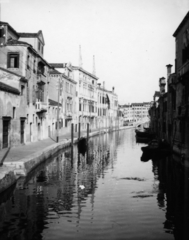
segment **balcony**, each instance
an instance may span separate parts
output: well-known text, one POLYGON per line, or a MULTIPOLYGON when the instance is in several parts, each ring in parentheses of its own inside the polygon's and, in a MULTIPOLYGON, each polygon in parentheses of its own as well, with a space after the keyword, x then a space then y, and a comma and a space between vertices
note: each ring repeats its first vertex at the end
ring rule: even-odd
POLYGON ((188 72, 189 72, 189 59, 187 62, 178 69, 178 77, 181 77, 188 72))
POLYGON ((46 76, 40 73, 38 73, 37 76, 37 82, 38 84, 42 84, 42 85, 46 84, 46 76))
POLYGON ((42 112, 46 112, 47 110, 47 103, 38 101, 36 103, 36 112, 38 113, 42 112))
POLYGON ((73 113, 70 111, 66 111, 65 114, 65 118, 68 119, 72 119, 73 117, 73 113))

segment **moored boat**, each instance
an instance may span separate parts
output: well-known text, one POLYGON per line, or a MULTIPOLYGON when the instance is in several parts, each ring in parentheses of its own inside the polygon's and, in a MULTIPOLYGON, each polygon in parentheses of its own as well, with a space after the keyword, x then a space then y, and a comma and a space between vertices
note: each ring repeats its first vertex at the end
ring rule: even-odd
POLYGON ((141 147, 141 148, 143 152, 144 153, 150 155, 168 155, 172 153, 172 150, 168 143, 163 139, 159 141, 155 139, 151 141, 148 145, 149 146, 141 147))

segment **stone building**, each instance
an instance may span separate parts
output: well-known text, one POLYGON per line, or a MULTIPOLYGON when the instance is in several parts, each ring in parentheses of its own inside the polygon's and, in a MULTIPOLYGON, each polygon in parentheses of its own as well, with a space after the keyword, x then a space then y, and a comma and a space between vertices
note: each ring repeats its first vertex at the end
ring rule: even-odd
POLYGON ((124 125, 129 124, 127 123, 131 122, 148 121, 149 119, 149 111, 151 104, 151 102, 144 102, 140 103, 134 103, 122 105, 120 106, 123 110, 124 120, 124 125))
POLYGON ((154 103, 150 110, 151 121, 151 125, 158 136, 162 138, 166 138, 173 147, 174 152, 186 157, 184 158, 189 160, 189 116, 188 112, 189 110, 188 106, 189 102, 189 81, 188 83, 189 75, 189 12, 188 12, 176 30, 173 35, 175 38, 176 45, 175 68, 175 72, 171 73, 172 64, 167 65, 167 93, 165 90, 165 78, 161 78, 160 80, 163 81, 163 85, 160 84, 160 94, 158 104, 154 103))
POLYGON ((0 149, 15 146, 24 143, 26 136, 25 130, 25 126, 27 118, 26 107, 26 92, 23 90, 26 89, 26 83, 27 83, 26 79, 19 75, 8 70, 4 69, 0 67, 0 149))
MULTIPOLYGON (((72 68, 71 64, 67 65, 58 63, 51 63, 51 66, 55 68, 54 69, 50 71, 49 90, 50 88, 49 95, 49 101, 50 99, 54 101, 59 102, 59 108, 60 106, 59 114, 58 119, 59 117, 59 134, 64 134, 62 133, 70 132, 72 122, 74 125, 74 129, 77 133, 77 127, 78 121, 77 123, 76 92, 76 86, 77 82, 73 80, 72 68), (60 71, 56 70, 59 69, 60 71)), ((52 120, 53 120, 51 124, 54 124, 54 122, 57 122, 57 112, 52 116, 52 120)), ((57 129, 57 127, 55 124, 55 128, 57 129)))
POLYGON ((175 68, 175 72, 176 78, 173 83, 175 90, 175 97, 173 93, 173 101, 175 101, 175 122, 173 126, 173 130, 174 134, 173 139, 173 146, 176 152, 180 152, 185 155, 189 158, 189 118, 188 110, 189 98, 189 81, 188 83, 189 77, 189 12, 188 12, 176 30, 173 35, 175 38, 176 45, 175 68))
POLYGON ((74 79, 77 83, 76 87, 77 101, 76 107, 78 114, 78 123, 80 123, 83 130, 87 128, 87 123, 89 123, 91 129, 96 129, 97 125, 97 82, 98 78, 93 74, 85 70, 81 67, 73 66, 72 69, 73 69, 74 79))
POLYGON ((48 122, 46 114, 48 107, 48 78, 50 65, 45 60, 43 57, 44 49, 44 44, 45 46, 43 35, 41 30, 37 33, 20 33, 13 29, 8 23, 4 22, 0 22, 0 26, 4 29, 4 40, 1 39, 1 45, 3 41, 3 44, 0 49, 1 53, 0 63, 0 67, 6 70, 6 69, 12 72, 21 76, 26 80, 26 84, 22 85, 20 90, 26 98, 25 101, 26 102, 25 111, 26 112, 25 121, 23 118, 24 132, 24 138, 23 143, 32 142, 43 139, 48 137, 48 131, 45 130, 48 129, 48 122))

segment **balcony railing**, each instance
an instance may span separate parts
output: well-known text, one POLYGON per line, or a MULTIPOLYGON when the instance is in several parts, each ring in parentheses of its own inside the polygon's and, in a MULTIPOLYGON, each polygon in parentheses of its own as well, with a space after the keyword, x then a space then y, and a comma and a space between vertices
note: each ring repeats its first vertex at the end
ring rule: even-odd
POLYGON ((37 83, 44 84, 46 84, 46 76, 40 73, 37 73, 37 83))
POLYGON ((66 111, 65 114, 66 116, 72 118, 73 113, 70 111, 66 111))
POLYGON ((187 62, 178 69, 178 76, 180 77, 186 73, 187 72, 189 72, 189 59, 187 62))
POLYGON ((47 110, 47 103, 38 101, 36 103, 36 112, 46 112, 47 110))

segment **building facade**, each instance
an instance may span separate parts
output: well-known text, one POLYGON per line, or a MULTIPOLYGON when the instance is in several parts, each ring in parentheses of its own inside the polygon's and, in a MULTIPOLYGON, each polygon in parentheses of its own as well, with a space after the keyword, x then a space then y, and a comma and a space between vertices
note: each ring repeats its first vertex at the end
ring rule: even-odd
POLYGON ((134 122, 149 121, 149 110, 152 103, 150 102, 144 102, 142 103, 134 103, 122 105, 120 105, 121 110, 122 109, 124 120, 124 125, 128 124, 129 123, 134 122))
MULTIPOLYGON (((154 131, 156 131, 157 135, 162 138, 166 138, 173 148, 174 152, 182 156, 184 159, 189 160, 189 113, 188 115, 189 109, 189 85, 188 81, 189 77, 189 12, 188 12, 174 33, 176 49, 175 62, 175 71, 173 74, 171 71, 172 65, 167 65, 167 91, 162 92, 160 87, 160 95, 158 103, 154 103, 150 110, 151 122, 154 131)), ((161 77, 161 81, 166 79, 162 78, 161 77)))
POLYGON ((78 121, 81 125, 81 130, 85 130, 87 127, 87 123, 89 123, 91 129, 96 129, 97 127, 97 82, 98 78, 93 74, 92 74, 80 67, 73 66, 72 69, 73 69, 74 79, 77 83, 76 89, 77 101, 76 107, 78 115, 78 121))
POLYGON ((25 117, 25 122, 23 119, 24 137, 23 143, 34 142, 48 137, 48 131, 45 130, 48 128, 48 121, 46 115, 48 107, 48 83, 49 71, 50 65, 45 61, 43 57, 44 45, 44 41, 42 32, 40 31, 37 33, 19 33, 12 28, 9 24, 4 22, 0 22, 0 26, 4 28, 4 45, 0 47, 1 55, 0 62, 0 66, 4 69, 19 75, 26 79, 26 83, 21 85, 20 93, 25 96, 25 100, 26 104, 25 109, 26 114, 25 117))

